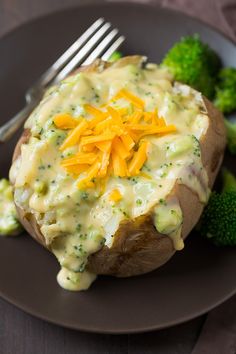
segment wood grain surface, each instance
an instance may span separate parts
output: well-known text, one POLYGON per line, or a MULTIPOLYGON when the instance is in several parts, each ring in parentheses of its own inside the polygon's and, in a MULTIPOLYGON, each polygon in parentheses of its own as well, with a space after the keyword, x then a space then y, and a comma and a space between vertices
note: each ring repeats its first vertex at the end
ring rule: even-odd
MULTIPOLYGON (((156 332, 138 335, 123 335, 119 336, 88 334, 62 328, 42 321, 32 317, 4 301, 0 299, 0 354, 72 354, 76 353, 87 354, 153 354, 190 354, 205 319, 205 316, 173 328, 156 332)), ((88 3, 88 0, 0 0, 0 36, 21 24, 44 14, 83 3, 88 3)), ((93 2, 98 2, 102 0, 93 0, 93 2)))

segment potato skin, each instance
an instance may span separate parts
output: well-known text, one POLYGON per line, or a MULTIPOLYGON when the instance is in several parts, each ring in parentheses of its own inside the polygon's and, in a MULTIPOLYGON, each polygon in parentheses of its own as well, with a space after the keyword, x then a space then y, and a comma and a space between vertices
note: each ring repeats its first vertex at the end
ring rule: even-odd
MULTIPOLYGON (((101 250, 89 257, 88 268, 92 271, 102 274, 108 274, 120 277, 125 277, 147 273, 159 267, 168 261, 172 257, 175 252, 172 241, 168 236, 158 233, 154 226, 151 215, 144 215, 130 221, 124 221, 120 226, 114 237, 113 244, 111 248, 104 246, 101 250)), ((226 141, 224 123, 222 114, 215 108, 211 102, 204 98, 210 121, 208 129, 205 135, 201 138, 200 142, 203 165, 206 169, 209 180, 209 187, 212 188, 223 159, 224 152, 226 141)), ((175 195, 179 201, 183 214, 182 238, 185 239, 198 221, 203 210, 204 206, 199 200, 198 196, 194 192, 184 185, 176 183, 166 200, 175 195)))
MULTIPOLYGON (((113 244, 111 248, 105 246, 100 250, 94 254, 90 255, 88 260, 87 269, 97 274, 112 275, 120 277, 127 277, 147 273, 159 267, 168 261, 172 257, 175 252, 172 241, 168 236, 158 233, 153 223, 151 212, 148 214, 140 216, 135 219, 122 222, 114 236, 113 244)), ((214 182, 223 158, 226 141, 225 129, 222 114, 215 108, 211 102, 204 98, 209 118, 209 126, 207 132, 200 140, 203 166, 206 168, 209 180, 209 187, 212 188, 214 182)), ((178 198, 183 214, 182 239, 186 238, 199 219, 204 207, 195 193, 184 185, 176 183, 166 199, 170 198, 174 195, 178 198)), ((45 247, 46 247, 45 241, 33 214, 28 214, 22 209, 17 206, 17 211, 22 224, 32 237, 45 247)), ((21 154, 21 144, 26 143, 30 136, 30 130, 25 130, 16 147, 14 152, 13 161, 21 154)), ((93 65, 87 68, 87 70, 93 70, 97 67, 93 65)), ((123 61, 128 59, 124 57, 123 61)))

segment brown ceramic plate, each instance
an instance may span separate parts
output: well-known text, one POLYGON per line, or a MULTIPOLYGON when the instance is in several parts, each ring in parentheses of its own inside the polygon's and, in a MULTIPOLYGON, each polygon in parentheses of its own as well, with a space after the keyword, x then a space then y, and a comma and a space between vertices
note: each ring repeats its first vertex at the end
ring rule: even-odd
MULTIPOLYGON (((100 277, 88 291, 79 293, 65 291, 57 285, 56 275, 59 268, 54 257, 32 240, 27 234, 15 239, 0 238, 0 293, 3 298, 29 313, 38 317, 57 324, 76 329, 94 332, 119 333, 138 332, 164 328, 190 319, 206 312, 232 296, 236 291, 236 260, 235 249, 214 247, 194 233, 187 239, 185 251, 179 252, 164 266, 156 271, 146 275, 127 279, 117 279, 109 277, 100 277)), ((212 29, 193 19, 179 13, 150 6, 126 4, 106 4, 102 5, 86 6, 52 14, 24 25, 0 40, 0 86, 1 108, 0 123, 2 123, 23 106, 23 94, 28 87, 83 30, 98 17, 102 16, 116 25, 127 38, 122 51, 126 54, 138 53, 147 55, 152 61, 159 62, 170 46, 183 35, 197 33, 217 51, 226 65, 236 66, 236 48, 233 43, 212 29)), ((11 156, 17 137, 7 144, 0 146, 0 157, 1 175, 7 175, 11 160, 11 156)), ((235 160, 227 155, 224 163, 236 172, 235 160)))

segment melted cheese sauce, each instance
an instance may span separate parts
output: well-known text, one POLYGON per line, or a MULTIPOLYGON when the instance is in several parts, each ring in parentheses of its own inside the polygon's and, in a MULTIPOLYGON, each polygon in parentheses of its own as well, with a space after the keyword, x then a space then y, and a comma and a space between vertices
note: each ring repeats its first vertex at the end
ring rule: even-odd
MULTIPOLYGON (((22 146, 21 155, 11 168, 10 176, 15 185, 15 199, 17 204, 34 214, 47 243, 57 258, 62 268, 57 278, 60 285, 69 290, 87 289, 96 276, 85 269, 88 256, 100 250, 104 244, 111 248, 114 235, 122 220, 135 218, 152 210, 154 225, 158 231, 172 238, 175 249, 182 249, 184 245, 181 237, 182 213, 177 199, 166 202, 166 198, 177 181, 186 185, 198 194, 200 201, 206 203, 209 194, 207 174, 202 165, 199 140, 207 130, 209 122, 201 95, 187 86, 172 82, 171 74, 153 64, 142 69, 140 60, 135 57, 132 64, 124 60, 103 71, 76 74, 63 81, 56 87, 51 88, 26 123, 25 127, 30 129, 32 135, 28 143, 22 146), (79 191, 77 181, 60 166, 62 159, 76 152, 76 147, 69 148, 62 153, 59 148, 65 138, 65 132, 55 127, 53 119, 56 114, 67 112, 76 118, 80 115, 89 119, 83 107, 85 103, 100 106, 107 103, 121 88, 125 88, 143 100, 147 111, 158 110, 159 116, 163 117, 167 124, 175 124, 178 132, 160 137, 148 137, 150 144, 147 161, 142 169, 143 175, 128 178, 110 177, 105 185, 103 193, 98 187, 79 191), (108 198, 113 189, 118 189, 123 198, 117 202, 113 202, 108 198)), ((120 105, 125 107, 130 104, 124 100, 120 105)))

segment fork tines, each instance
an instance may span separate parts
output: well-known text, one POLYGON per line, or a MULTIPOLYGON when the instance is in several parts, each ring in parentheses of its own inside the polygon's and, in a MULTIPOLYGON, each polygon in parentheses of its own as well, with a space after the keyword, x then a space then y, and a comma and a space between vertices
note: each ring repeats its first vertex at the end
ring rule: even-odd
POLYGON ((53 67, 58 71, 60 71, 52 83, 56 83, 61 80, 62 80, 78 66, 91 64, 96 58, 100 57, 104 60, 108 60, 110 56, 114 51, 118 49, 125 39, 124 36, 118 36, 118 29, 112 29, 111 22, 105 22, 104 18, 100 18, 92 24, 72 45, 54 64, 53 67))
POLYGON ((107 22, 102 18, 99 18, 55 61, 25 93, 26 107, 2 126, 0 128, 0 142, 5 142, 16 132, 39 102, 42 98, 45 91, 51 84, 55 84, 62 80, 74 70, 78 66, 91 64, 91 62, 100 57, 104 60, 108 60, 114 51, 118 49, 125 39, 125 36, 118 36, 118 29, 112 29, 111 23, 107 22))

